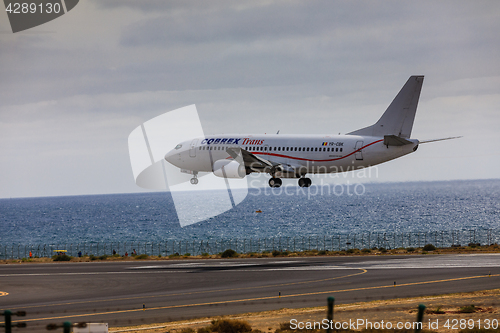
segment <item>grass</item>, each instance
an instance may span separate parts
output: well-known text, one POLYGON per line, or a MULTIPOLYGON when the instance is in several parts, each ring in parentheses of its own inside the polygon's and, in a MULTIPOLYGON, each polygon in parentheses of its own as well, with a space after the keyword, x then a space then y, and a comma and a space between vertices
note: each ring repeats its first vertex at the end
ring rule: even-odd
POLYGON ((434 245, 430 244, 426 244, 422 249, 422 250, 427 252, 431 251, 435 251, 436 249, 436 247, 434 245))
POLYGON ((221 320, 214 320, 208 328, 210 332, 227 333, 243 333, 253 331, 250 325, 247 321, 239 320, 233 320, 223 319, 221 320))
POLYGON ((478 309, 474 304, 470 304, 472 305, 469 305, 462 307, 459 309, 459 313, 473 313, 479 310, 478 309))
POLYGON ((227 249, 221 254, 221 258, 233 258, 238 257, 238 253, 235 251, 231 249, 227 249))
POLYGON ((438 306, 435 310, 427 309, 426 308, 425 313, 430 314, 445 314, 446 312, 441 310, 441 307, 438 306))
POLYGON ((278 257, 296 257, 319 256, 344 256, 373 255, 396 255, 405 254, 409 255, 413 254, 428 255, 462 253, 500 253, 500 246, 497 244, 485 245, 473 244, 475 247, 459 247, 437 248, 431 244, 427 244, 423 247, 417 248, 415 247, 388 249, 381 247, 379 248, 375 247, 371 249, 367 248, 359 249, 355 248, 337 251, 323 250, 313 249, 301 251, 280 250, 258 252, 238 253, 231 249, 225 251, 217 254, 202 253, 201 255, 187 253, 182 255, 178 253, 164 256, 148 256, 147 254, 137 255, 133 255, 126 257, 117 255, 104 255, 98 256, 92 255, 84 255, 81 257, 62 256, 62 258, 55 258, 60 256, 52 256, 52 261, 51 258, 34 256, 34 258, 10 259, 0 260, 1 263, 35 262, 58 261, 73 261, 78 262, 92 260, 121 260, 144 259, 156 260, 171 259, 183 259, 191 258, 195 259, 224 258, 255 258, 278 257))
POLYGON ((196 332, 193 328, 188 327, 181 330, 180 329, 180 333, 233 333, 249 333, 247 332, 262 333, 258 330, 252 330, 251 325, 247 321, 241 320, 220 319, 218 320, 213 320, 209 326, 199 328, 196 332))
POLYGON ((53 261, 69 261, 73 258, 72 257, 65 254, 61 254, 63 255, 55 255, 52 257, 53 261))
POLYGON ((133 258, 140 260, 143 259, 147 259, 150 257, 146 254, 139 254, 141 255, 137 255, 133 258))

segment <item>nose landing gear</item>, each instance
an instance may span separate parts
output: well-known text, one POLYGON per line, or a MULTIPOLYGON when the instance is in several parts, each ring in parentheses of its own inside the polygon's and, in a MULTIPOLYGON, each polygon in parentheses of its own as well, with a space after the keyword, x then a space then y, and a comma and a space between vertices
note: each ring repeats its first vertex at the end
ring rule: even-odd
POLYGON ((190 183, 194 185, 198 184, 197 174, 199 173, 195 172, 193 174, 193 178, 190 179, 190 183))

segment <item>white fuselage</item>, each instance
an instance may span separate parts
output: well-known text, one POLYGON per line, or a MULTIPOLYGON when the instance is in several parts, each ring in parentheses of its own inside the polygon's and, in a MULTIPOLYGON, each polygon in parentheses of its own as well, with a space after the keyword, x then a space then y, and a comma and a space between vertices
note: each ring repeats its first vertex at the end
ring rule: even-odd
POLYGON ((403 156, 416 150, 420 141, 413 139, 408 139, 413 143, 400 146, 385 146, 383 137, 362 136, 354 135, 283 135, 279 134, 271 135, 234 135, 217 135, 198 138, 183 142, 165 156, 166 160, 179 168, 196 172, 211 172, 215 162, 219 160, 232 159, 226 150, 228 148, 241 148, 258 157, 293 168, 300 171, 301 175, 308 173, 332 173, 350 171, 382 163, 403 156))

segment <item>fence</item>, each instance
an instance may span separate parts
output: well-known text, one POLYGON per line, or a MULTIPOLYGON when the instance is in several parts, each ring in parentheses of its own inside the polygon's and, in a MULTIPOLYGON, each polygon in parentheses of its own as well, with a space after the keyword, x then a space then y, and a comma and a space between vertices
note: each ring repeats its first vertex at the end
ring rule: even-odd
POLYGON ((422 232, 364 233, 340 234, 325 236, 286 237, 207 240, 166 240, 162 242, 102 242, 80 243, 32 244, 0 245, 0 259, 15 259, 28 258, 31 251, 33 257, 51 257, 58 250, 66 250, 68 255, 76 257, 80 251, 82 255, 92 255, 97 256, 118 254, 122 255, 127 254, 131 256, 135 249, 137 254, 157 255, 166 256, 173 254, 183 255, 187 253, 191 255, 214 254, 220 253, 227 249, 232 249, 239 253, 245 253, 260 252, 277 250, 282 251, 303 251, 320 250, 336 251, 352 249, 374 248, 372 247, 391 249, 398 248, 421 247, 429 243, 439 248, 463 245, 476 244, 482 245, 499 243, 500 237, 500 230, 486 229, 479 230, 461 230, 422 232))

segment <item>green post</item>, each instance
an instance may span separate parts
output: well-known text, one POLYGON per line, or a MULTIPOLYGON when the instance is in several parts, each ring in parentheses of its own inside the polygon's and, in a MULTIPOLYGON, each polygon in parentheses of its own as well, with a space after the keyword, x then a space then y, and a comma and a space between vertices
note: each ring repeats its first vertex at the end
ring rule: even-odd
POLYGON ((421 330, 423 323, 423 318, 424 312, 426 308, 426 306, 422 304, 419 304, 418 308, 417 321, 417 322, 421 324, 417 326, 415 330, 415 333, 421 332, 419 331, 421 330))
POLYGON ((328 307, 328 311, 327 315, 328 321, 328 326, 327 333, 331 333, 332 331, 332 325, 331 327, 333 320, 334 302, 335 301, 334 297, 328 297, 327 299, 328 307))
POLYGON ((70 322, 67 321, 63 323, 63 332, 66 333, 71 333, 71 329, 72 325, 71 322, 70 322))
POLYGON ((12 331, 12 326, 11 317, 12 313, 10 310, 6 310, 4 311, 5 321, 5 332, 7 333, 11 333, 12 331))

